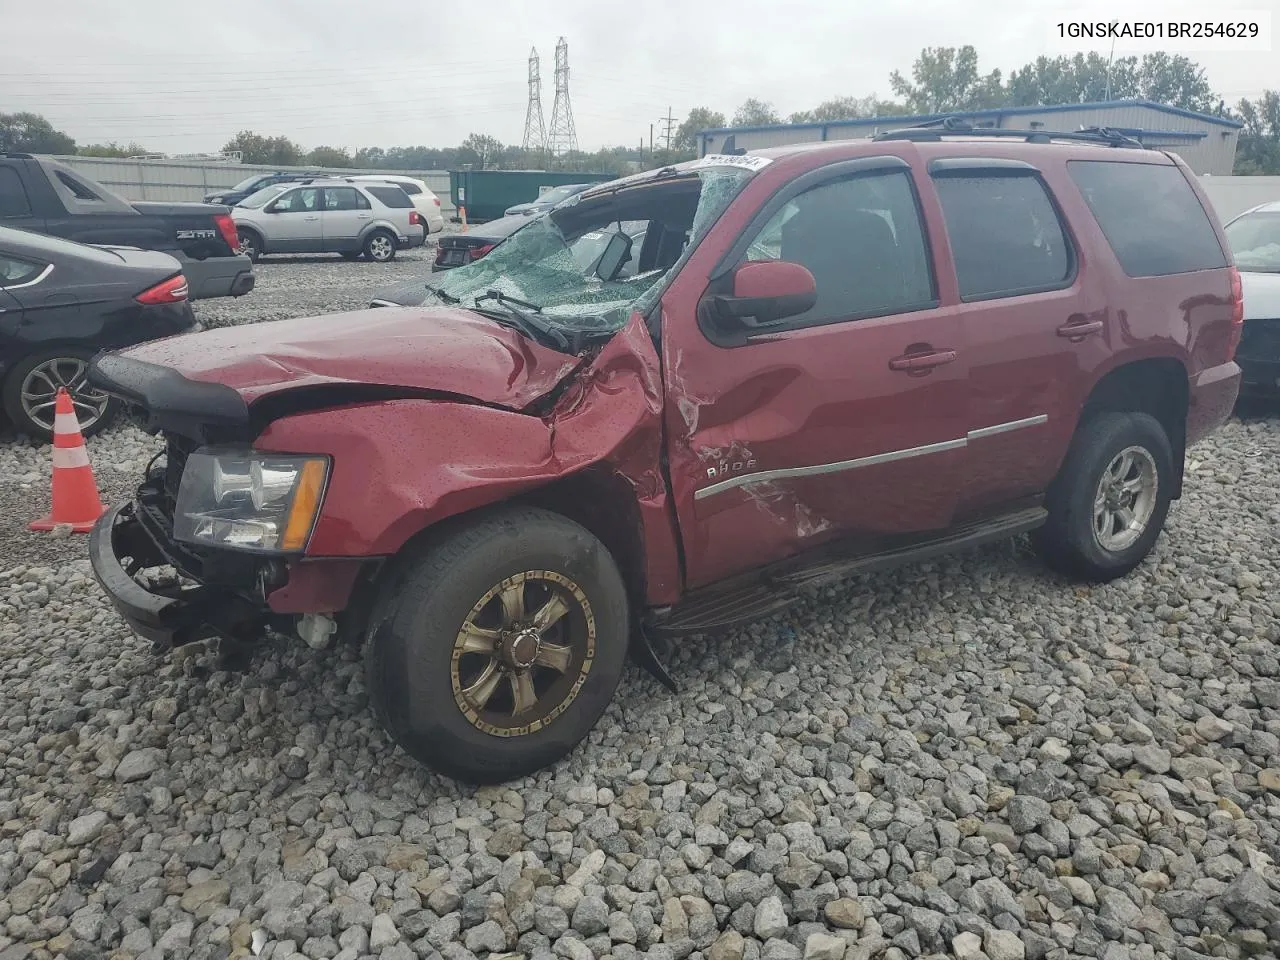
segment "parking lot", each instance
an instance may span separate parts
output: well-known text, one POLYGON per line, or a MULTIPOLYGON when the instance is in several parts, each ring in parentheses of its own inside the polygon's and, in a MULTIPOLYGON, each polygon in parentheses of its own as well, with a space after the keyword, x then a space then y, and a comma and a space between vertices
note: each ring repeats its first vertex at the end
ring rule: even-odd
MULTIPOLYGON (((998 959, 1236 956, 1274 952, 1280 931, 1273 890, 1280 860, 1280 559, 1279 414, 1265 410, 1231 423, 1190 452, 1187 489, 1153 555, 1134 575, 1102 588, 1074 587, 1043 571, 1021 540, 821 591, 788 613, 722 637, 688 640, 673 657, 677 696, 630 666, 613 707, 570 761, 525 781, 476 791, 426 773, 391 746, 367 708, 358 650, 309 651, 300 641, 271 641, 244 674, 227 674, 199 649, 159 659, 117 619, 90 575, 82 538, 55 539, 25 529, 48 506, 49 450, 0 439, 0 959, 242 956, 331 958, 495 955, 731 960, 827 960, 943 954, 998 959)), ((266 258, 250 296, 196 303, 206 325, 248 323, 363 307, 377 287, 427 273, 431 247, 383 265, 322 256, 266 258)), ((123 425, 87 442, 103 498, 125 496, 158 446, 145 433, 123 425)))

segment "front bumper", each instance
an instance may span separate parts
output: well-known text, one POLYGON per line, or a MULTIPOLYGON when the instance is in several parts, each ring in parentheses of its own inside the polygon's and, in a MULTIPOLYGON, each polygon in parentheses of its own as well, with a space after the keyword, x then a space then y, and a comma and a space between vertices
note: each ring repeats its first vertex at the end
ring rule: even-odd
POLYGON ((121 557, 131 558, 143 567, 169 563, 137 519, 133 501, 125 501, 107 510, 90 532, 88 546, 90 560, 95 577, 117 611, 133 630, 159 648, 169 648, 219 635, 242 636, 246 630, 260 628, 264 623, 262 612, 231 592, 201 585, 180 587, 154 592, 139 584, 121 562, 121 557))
MULTIPOLYGON (((191 573, 194 557, 180 546, 166 540, 165 531, 155 529, 155 519, 145 522, 138 514, 148 510, 138 499, 112 505, 90 532, 88 547, 93 574, 119 614, 136 633, 163 649, 218 636, 240 641, 254 638, 268 625, 287 632, 303 614, 337 615, 358 604, 355 592, 369 561, 362 558, 323 559, 290 564, 233 551, 206 551, 200 575, 191 573), (170 566, 182 573, 188 583, 149 590, 133 577, 139 569, 170 566)), ((145 500, 147 485, 139 490, 145 500)))
POLYGON ((189 295, 191 300, 229 296, 237 297, 247 294, 254 288, 256 280, 252 262, 245 254, 222 257, 207 257, 201 261, 185 256, 180 251, 175 254, 189 283, 189 295))

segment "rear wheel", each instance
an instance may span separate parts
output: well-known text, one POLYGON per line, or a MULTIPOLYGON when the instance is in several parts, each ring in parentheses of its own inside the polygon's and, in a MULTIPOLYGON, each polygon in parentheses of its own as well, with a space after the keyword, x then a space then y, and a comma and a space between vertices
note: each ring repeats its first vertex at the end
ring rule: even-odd
POLYGON ((1170 506, 1174 477, 1171 444, 1160 422, 1146 413, 1104 413, 1078 428, 1065 461, 1046 498, 1050 520, 1033 534, 1033 544, 1047 565, 1070 576, 1104 582, 1126 575, 1139 565, 1150 552, 1163 527, 1170 506))
POLYGON ((3 386, 3 405, 8 416, 18 431, 45 441, 52 439, 57 391, 64 386, 71 396, 74 410, 83 436, 88 437, 100 432, 114 420, 120 404, 114 397, 90 387, 86 380, 88 365, 94 351, 76 347, 63 347, 34 354, 16 363, 5 379, 3 386))
POLYGON ((373 604, 365 656, 367 682, 374 711, 387 732, 416 760, 449 776, 472 783, 496 783, 529 774, 566 757, 595 725, 613 697, 625 662, 629 615, 626 591, 612 556, 587 530, 561 516, 539 509, 511 509, 465 527, 411 558, 403 559, 373 604))
POLYGON ((396 238, 384 230, 377 230, 370 234, 364 244, 363 252, 367 258, 376 262, 390 262, 396 256, 396 238))

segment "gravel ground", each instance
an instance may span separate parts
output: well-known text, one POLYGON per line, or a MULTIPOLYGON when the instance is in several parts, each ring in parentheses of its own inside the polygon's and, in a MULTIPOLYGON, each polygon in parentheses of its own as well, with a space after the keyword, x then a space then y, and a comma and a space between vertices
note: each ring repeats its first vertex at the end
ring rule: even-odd
MULTIPOLYGON (((1019 541, 821 591, 791 613, 721 638, 688 641, 675 656, 676 697, 631 667, 612 707, 585 744, 562 766, 508 786, 472 790, 423 772, 392 747, 370 717, 355 651, 312 652, 281 637, 265 645, 247 674, 222 674, 200 649, 159 660, 115 618, 90 576, 82 539, 29 535, 24 523, 47 506, 48 451, 0 439, 0 653, 0 960, 267 957, 536 957, 680 960, 844 960, 949 956, 995 960, 1275 955, 1280 937, 1280 604, 1277 600, 1280 417, 1233 422, 1194 450, 1186 493, 1150 561, 1124 582, 1078 589, 1043 572, 1019 541)), ((426 268, 407 256, 388 267, 307 259, 263 263, 259 289, 239 302, 199 305, 206 321, 244 322, 359 305, 376 285, 426 268)), ((112 499, 129 489, 155 446, 142 432, 123 426, 88 443, 100 484, 112 499)))

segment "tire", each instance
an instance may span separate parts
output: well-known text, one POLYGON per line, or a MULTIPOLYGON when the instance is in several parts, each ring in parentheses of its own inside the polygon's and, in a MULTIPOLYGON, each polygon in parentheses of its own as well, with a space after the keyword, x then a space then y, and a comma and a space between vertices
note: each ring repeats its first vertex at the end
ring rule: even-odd
POLYGON ((475 784, 498 783, 533 773, 566 757, 595 726, 613 697, 625 664, 630 615, 624 582, 611 555, 589 531, 563 517, 539 508, 506 509, 460 528, 426 548, 396 561, 372 606, 365 655, 366 680, 375 716, 394 741, 423 765, 455 779, 475 784), (565 611, 537 640, 533 628, 494 634, 493 627, 507 621, 507 598, 517 593, 522 598, 519 622, 553 608, 544 601, 556 595, 565 611), (467 623, 490 629, 469 641, 486 651, 462 650, 462 629, 467 623), (526 675, 536 697, 531 708, 518 710, 517 691, 526 675), (541 665, 545 659, 565 668, 541 665))
POLYGON ((90 437, 102 431, 116 419, 120 408, 119 399, 88 388, 82 381, 88 362, 97 351, 80 347, 68 346, 43 350, 25 357, 12 367, 0 388, 5 412, 17 431, 43 441, 51 441, 53 434, 53 403, 58 385, 66 385, 71 393, 83 437, 90 437))
POLYGON ((254 231, 242 228, 237 231, 237 235, 240 246, 240 252, 249 256, 251 262, 257 263, 262 254, 262 241, 260 236, 254 231))
POLYGON ((1144 413, 1103 413, 1077 429, 1060 472, 1051 485, 1045 499, 1050 519, 1032 534, 1033 545, 1046 566, 1071 577, 1096 582, 1107 582, 1129 574, 1148 556, 1163 527, 1168 513, 1174 481, 1172 446, 1163 428, 1155 418, 1144 413), (1125 504, 1132 519, 1146 518, 1140 528, 1123 529, 1125 504), (1105 499, 1099 508, 1098 497, 1105 499))
POLYGON ((375 262, 384 263, 390 262, 395 259, 397 241, 395 236, 385 230, 374 230, 366 239, 363 246, 363 253, 366 258, 375 262))

